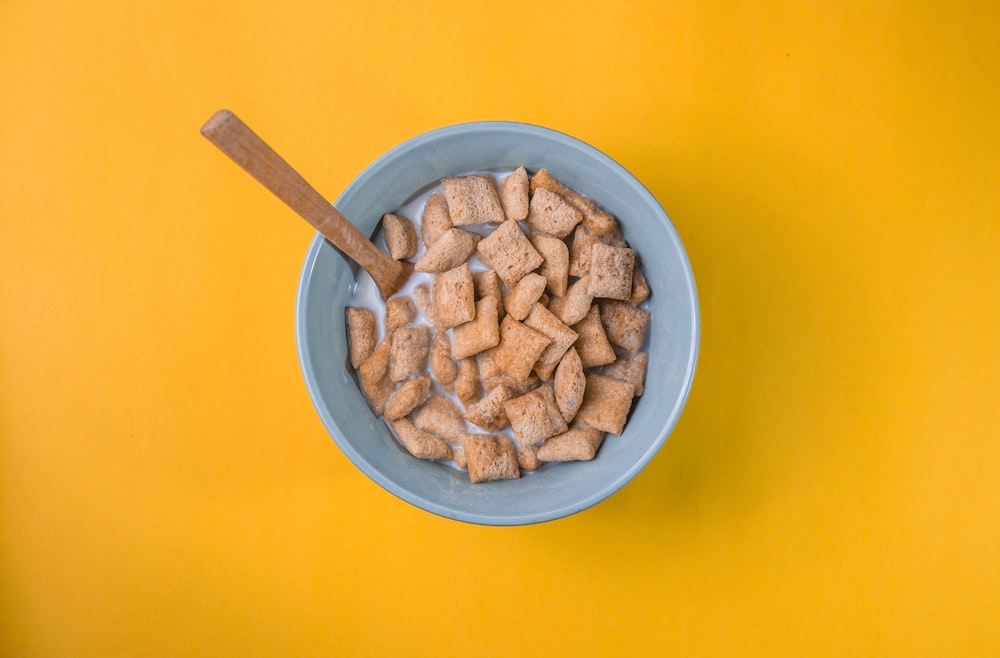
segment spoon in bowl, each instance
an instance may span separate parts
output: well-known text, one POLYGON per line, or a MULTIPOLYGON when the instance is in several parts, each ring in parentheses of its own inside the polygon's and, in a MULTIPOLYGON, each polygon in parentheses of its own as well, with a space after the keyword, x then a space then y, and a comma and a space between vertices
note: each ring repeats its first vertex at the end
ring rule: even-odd
POLYGON ((370 274, 384 299, 399 291, 409 278, 413 270, 412 263, 395 260, 379 249, 280 156, 231 111, 223 109, 215 113, 201 128, 201 134, 221 150, 249 174, 295 211, 342 252, 361 266, 370 274))

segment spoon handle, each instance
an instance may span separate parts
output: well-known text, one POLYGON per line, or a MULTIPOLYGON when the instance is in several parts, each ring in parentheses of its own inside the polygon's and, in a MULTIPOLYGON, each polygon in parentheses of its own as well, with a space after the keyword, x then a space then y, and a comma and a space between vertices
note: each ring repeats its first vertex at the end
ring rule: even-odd
POLYGON ((201 127, 201 133, 248 173, 292 209, 345 254, 359 264, 371 275, 383 296, 388 297, 398 291, 405 283, 412 271, 412 264, 393 259, 380 250, 277 153, 230 110, 219 110, 201 127))

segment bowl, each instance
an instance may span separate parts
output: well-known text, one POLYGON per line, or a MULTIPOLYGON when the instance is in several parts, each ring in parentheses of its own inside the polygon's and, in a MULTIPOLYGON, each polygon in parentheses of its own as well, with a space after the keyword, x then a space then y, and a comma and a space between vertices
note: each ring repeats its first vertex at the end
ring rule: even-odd
POLYGON ((568 186, 591 198, 618 218, 626 240, 636 250, 653 292, 647 303, 651 318, 648 336, 649 361, 644 394, 636 400, 622 436, 608 435, 595 460, 548 465, 519 479, 471 484, 466 473, 441 463, 413 458, 398 444, 383 420, 373 415, 349 368, 344 308, 350 303, 359 269, 318 233, 307 251, 296 300, 296 333, 299 357, 308 392, 325 427, 344 454, 374 482, 401 499, 431 513, 469 523, 503 526, 533 524, 565 517, 600 503, 625 485, 650 462, 667 439, 682 412, 695 371, 699 341, 699 309, 693 275, 681 241, 666 212, 651 193, 619 163, 580 140, 549 128, 514 122, 472 122, 440 128, 412 138, 379 157, 349 185, 334 205, 366 235, 373 235, 383 214, 398 209, 410 198, 442 178, 473 171, 525 166, 531 173, 543 167, 568 186))

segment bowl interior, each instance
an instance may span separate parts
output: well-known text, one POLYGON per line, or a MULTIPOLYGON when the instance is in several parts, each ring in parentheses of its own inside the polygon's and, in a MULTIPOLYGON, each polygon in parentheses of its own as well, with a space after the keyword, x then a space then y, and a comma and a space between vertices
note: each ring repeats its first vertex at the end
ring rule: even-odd
POLYGON ((591 197, 620 220, 626 241, 636 250, 653 291, 649 304, 651 319, 649 333, 650 357, 644 395, 636 401, 622 436, 609 435, 593 461, 551 465, 520 479, 471 485, 465 473, 441 464, 413 458, 399 446, 382 420, 374 416, 350 373, 344 312, 351 299, 358 268, 318 234, 311 244, 301 275, 296 308, 296 330, 300 360, 309 393, 322 420, 341 450, 369 477, 396 496, 430 512, 458 520, 491 525, 512 525, 542 522, 575 513, 602 500, 626 484, 658 451, 679 417, 692 382, 698 349, 699 321, 696 291, 686 253, 666 213, 648 190, 617 163, 595 149, 565 134, 536 126, 505 122, 479 122, 442 128, 406 141, 374 162, 344 192, 334 205, 366 234, 371 236, 383 214, 398 209, 413 195, 442 178, 466 172, 523 165, 531 172, 543 167, 571 187, 591 197))

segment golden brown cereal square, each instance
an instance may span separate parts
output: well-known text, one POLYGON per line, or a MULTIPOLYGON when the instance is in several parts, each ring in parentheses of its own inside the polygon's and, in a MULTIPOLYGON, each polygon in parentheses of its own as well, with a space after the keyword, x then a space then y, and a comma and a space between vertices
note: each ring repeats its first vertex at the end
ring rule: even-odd
POLYGON ((605 235, 618 233, 618 224, 616 219, 590 199, 585 197, 568 187, 564 185, 543 168, 530 178, 530 191, 533 196, 539 188, 547 189, 560 195, 579 210, 583 216, 583 224, 594 233, 605 235))
POLYGON ((479 241, 476 250, 481 261, 488 267, 494 269, 505 285, 513 286, 526 274, 538 268, 543 262, 542 256, 538 253, 524 234, 516 221, 508 219, 486 237, 479 241))
POLYGON ((416 411, 414 415, 414 424, 419 428, 432 433, 441 438, 455 443, 466 430, 466 423, 461 411, 451 399, 439 393, 432 393, 427 399, 416 411))
POLYGON ((649 323, 650 315, 648 311, 634 307, 624 302, 612 300, 601 300, 600 305, 601 318, 609 341, 613 344, 633 352, 641 349, 649 323))
POLYGON ((526 393, 503 402, 503 408, 513 429, 514 435, 521 447, 525 447, 539 443, 547 438, 566 431, 567 425, 556 403, 552 385, 546 384, 526 393))
POLYGON ((581 277, 589 273, 591 257, 591 252, 592 246, 600 241, 600 237, 592 232, 584 226, 580 225, 575 228, 572 244, 569 250, 569 261, 568 272, 570 276, 574 276, 581 277))
POLYGON ((576 415, 582 402, 586 386, 585 372, 580 358, 575 348, 570 348, 560 361, 556 369, 553 384, 557 406, 567 422, 571 421, 576 415))
POLYGON ((565 353, 574 343, 578 338, 577 332, 567 326, 545 307, 540 304, 535 304, 524 322, 526 326, 535 329, 548 337, 551 341, 539 357, 535 364, 534 370, 542 380, 551 380, 557 365, 565 353))
POLYGON ((634 253, 632 249, 612 246, 598 242, 591 247, 591 263, 589 271, 590 279, 588 292, 592 297, 608 298, 620 300, 627 300, 631 295, 633 279, 634 253))
POLYGON ((513 392, 505 386, 497 386, 476 402, 468 406, 464 415, 465 419, 483 429, 490 431, 497 431, 501 430, 509 425, 509 420, 503 408, 503 402, 514 396, 513 392))
POLYGON ((417 309, 415 303, 410 297, 402 295, 393 297, 386 301, 384 320, 384 329, 386 335, 391 335, 396 329, 407 325, 413 322, 417 316, 417 309))
POLYGON ((582 213, 559 195, 545 188, 537 188, 531 197, 526 223, 531 230, 560 238, 567 237, 582 220, 582 213))
POLYGON ((475 252, 481 236, 476 233, 457 228, 450 228, 441 235, 425 252, 416 262, 414 269, 419 272, 441 273, 452 269, 468 261, 469 257, 475 252))
POLYGON ((447 460, 452 458, 452 449, 447 443, 428 432, 418 428, 407 418, 403 418, 389 423, 399 441, 408 452, 415 457, 426 459, 447 460))
POLYGON ((532 234, 529 238, 533 246, 543 258, 543 262, 539 269, 539 274, 546 278, 546 289, 554 295, 561 296, 566 294, 568 284, 569 262, 569 251, 565 242, 561 239, 541 234, 532 234))
POLYGON ((397 420, 407 415, 417 407, 428 396, 431 386, 431 380, 429 375, 425 374, 404 382, 394 390, 385 404, 384 416, 388 421, 397 420))
POLYGON ((526 326, 507 315, 501 323, 500 331, 501 335, 499 344, 486 352, 502 370, 518 381, 524 381, 530 374, 538 358, 551 341, 548 337, 534 329, 526 326))
POLYGON ((504 300, 503 304, 508 315, 519 321, 523 321, 528 315, 532 307, 543 293, 547 282, 543 276, 533 272, 529 272, 518 283, 511 288, 504 300))
POLYGON ((469 406, 479 399, 482 389, 478 366, 475 359, 471 358, 466 358, 459 362, 459 370, 458 375, 455 381, 455 393, 464 406, 469 406))
POLYGON ((474 272, 472 273, 475 290, 476 298, 480 299, 491 295, 496 300, 498 321, 502 318, 504 311, 502 300, 502 289, 500 281, 495 271, 491 269, 474 272))
POLYGON ((593 459, 596 455, 605 437, 605 432, 582 426, 573 426, 566 432, 548 439, 538 448, 537 457, 546 462, 586 461, 593 459))
POLYGON ((553 298, 549 304, 549 308, 564 324, 571 326, 583 319, 591 308, 593 299, 588 292, 590 276, 585 275, 570 285, 565 296, 553 298))
POLYGON ((439 192, 435 192, 426 200, 421 220, 421 233, 425 246, 429 248, 434 243, 449 229, 453 227, 445 197, 439 192))
POLYGON ((643 270, 640 265, 636 263, 633 270, 633 278, 631 292, 628 303, 633 306, 637 306, 649 298, 651 291, 643 270))
POLYGON ((432 285, 432 299, 434 307, 434 312, 440 327, 444 329, 450 328, 472 320, 475 316, 476 310, 474 300, 474 286, 468 263, 464 263, 459 266, 443 273, 436 277, 432 285))
POLYGON ((442 185, 452 223, 456 226, 479 224, 499 224, 504 221, 504 214, 493 177, 488 175, 476 174, 465 176, 442 179, 442 185))
POLYGON ((472 356, 497 345, 500 341, 500 328, 497 316, 497 304, 491 295, 478 300, 475 304, 475 316, 473 320, 456 326, 453 331, 453 356, 457 359, 462 359, 472 356))
POLYGON ((515 445, 511 439, 505 436, 474 434, 463 434, 461 441, 467 464, 470 481, 474 483, 508 479, 516 479, 520 477, 515 445))
POLYGON ((601 318, 599 309, 597 305, 593 305, 583 319, 572 327, 579 335, 575 345, 584 367, 589 368, 604 365, 615 361, 616 355, 607 337, 601 318))
POLYGON ((378 341, 378 331, 375 313, 368 309, 353 307, 347 307, 346 312, 347 333, 351 366, 356 369, 370 357, 375 348, 378 341))
POLYGON ((425 370, 429 352, 431 335, 430 328, 424 325, 396 328, 391 337, 390 378, 393 382, 400 382, 418 375, 425 370))
POLYGON ((634 396, 634 386, 629 383, 594 373, 587 373, 583 403, 575 417, 576 421, 592 428, 618 435, 622 433, 634 396))
POLYGON ((418 247, 418 238, 412 222, 408 218, 390 213, 383 215, 382 223, 383 233, 387 249, 391 257, 396 260, 411 258, 416 255, 418 247))
POLYGON ((393 383, 389 375, 389 369, 391 349, 390 345, 391 341, 387 339, 382 341, 375 349, 366 361, 359 366, 358 371, 361 388, 377 416, 382 416, 387 401, 393 390, 393 383))
POLYGON ((529 202, 529 190, 528 175, 526 169, 522 166, 517 169, 504 179, 500 188, 500 199, 506 218, 518 221, 524 220, 528 216, 529 202))
POLYGON ((522 447, 517 453, 518 465, 522 471, 533 471, 538 469, 544 462, 538 458, 538 446, 533 446, 522 447))
POLYGON ((445 391, 453 391, 456 378, 458 374, 458 366, 452 358, 452 352, 451 341, 446 332, 438 331, 434 336, 431 347, 429 368, 434 378, 445 391))
POLYGON ((631 383, 635 388, 635 396, 642 396, 644 389, 644 383, 648 362, 648 353, 639 351, 633 352, 626 351, 618 355, 615 361, 604 368, 602 374, 631 383))

